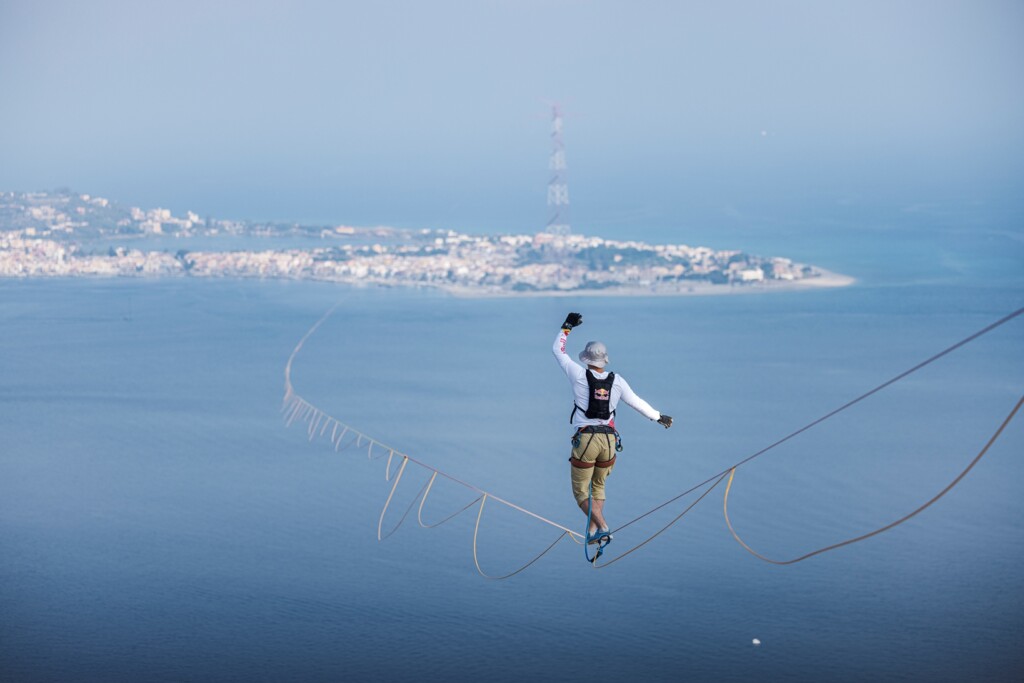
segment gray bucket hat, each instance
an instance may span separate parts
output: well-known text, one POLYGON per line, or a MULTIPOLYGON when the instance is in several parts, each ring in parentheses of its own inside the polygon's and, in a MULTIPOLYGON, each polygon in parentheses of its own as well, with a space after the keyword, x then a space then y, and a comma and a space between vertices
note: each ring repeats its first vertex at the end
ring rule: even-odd
POLYGON ((589 341, 586 346, 579 354, 580 361, 587 365, 591 365, 602 368, 606 366, 609 361, 606 347, 602 342, 596 341, 589 341))

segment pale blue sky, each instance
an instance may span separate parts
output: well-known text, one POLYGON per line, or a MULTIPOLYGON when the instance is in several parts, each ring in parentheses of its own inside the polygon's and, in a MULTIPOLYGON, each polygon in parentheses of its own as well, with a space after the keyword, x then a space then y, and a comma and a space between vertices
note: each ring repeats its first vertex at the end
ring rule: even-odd
POLYGON ((774 221, 847 207, 978 207, 1019 228, 1024 192, 1024 2, 979 0, 723 2, 517 1, 361 2, 79 2, 2 0, 0 9, 0 190, 36 190, 63 186, 137 205, 166 207, 224 217, 534 232, 544 224, 549 122, 545 100, 564 102, 573 223, 582 231, 620 237, 654 224, 663 228, 755 216, 774 221))

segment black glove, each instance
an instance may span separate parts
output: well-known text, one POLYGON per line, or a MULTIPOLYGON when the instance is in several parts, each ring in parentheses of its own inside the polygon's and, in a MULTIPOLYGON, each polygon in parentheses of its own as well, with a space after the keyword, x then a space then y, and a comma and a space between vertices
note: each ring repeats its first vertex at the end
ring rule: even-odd
POLYGON ((562 326, 562 329, 569 330, 573 329, 573 328, 582 324, 583 318, 580 313, 570 312, 567 316, 565 321, 562 326))
POLYGON ((667 429, 672 426, 673 422, 673 417, 663 414, 661 414, 657 422, 662 425, 667 429))

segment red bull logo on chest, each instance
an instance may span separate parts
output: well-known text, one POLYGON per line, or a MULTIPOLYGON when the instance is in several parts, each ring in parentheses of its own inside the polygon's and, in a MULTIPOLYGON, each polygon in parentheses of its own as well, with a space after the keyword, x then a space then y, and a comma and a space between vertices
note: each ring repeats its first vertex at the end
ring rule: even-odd
POLYGON ((599 387, 594 389, 593 399, 600 401, 608 401, 610 398, 610 390, 603 388, 599 387))

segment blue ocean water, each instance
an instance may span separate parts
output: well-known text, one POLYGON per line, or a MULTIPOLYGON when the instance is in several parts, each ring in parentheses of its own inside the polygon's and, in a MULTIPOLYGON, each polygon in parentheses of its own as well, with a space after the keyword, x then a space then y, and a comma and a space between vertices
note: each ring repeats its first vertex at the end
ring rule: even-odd
MULTIPOLYGON (((1024 595, 1020 568, 1024 522, 1024 422, 1018 417, 961 485, 920 516, 879 537, 786 568, 765 564, 740 549, 724 526, 720 487, 654 541, 604 570, 590 568, 579 546, 564 540, 534 566, 506 582, 482 579, 473 567, 474 508, 435 529, 420 529, 413 515, 384 543, 375 534, 388 490, 384 461, 333 448, 280 418, 284 364, 296 343, 330 306, 341 304, 296 358, 292 381, 306 399, 392 446, 557 522, 583 528, 568 486, 568 390, 548 349, 567 310, 583 310, 586 322, 569 340, 574 353, 591 337, 606 341, 615 368, 653 405, 677 419, 667 432, 624 408, 619 421, 626 448, 609 483, 608 515, 613 527, 626 522, 1023 305, 1022 242, 1013 234, 954 232, 938 240, 872 231, 798 256, 861 279, 856 287, 806 292, 698 298, 458 299, 427 291, 357 289, 299 282, 73 280, 0 282, 0 679, 5 681, 558 680, 740 681, 1018 680, 1023 669, 1024 595)), ((1018 319, 739 469, 729 502, 732 521, 748 543, 767 555, 784 559, 883 525, 922 504, 955 477, 987 441, 1023 392, 1024 320, 1018 319)), ((557 531, 490 503, 481 521, 479 560, 489 574, 511 572, 555 540, 557 531)), ((612 559, 656 532, 695 499, 691 494, 618 533, 606 556, 612 559)), ((458 486, 440 483, 425 509, 425 521, 441 519, 475 497, 458 486)), ((382 524, 391 529, 427 478, 410 467, 382 524)))

